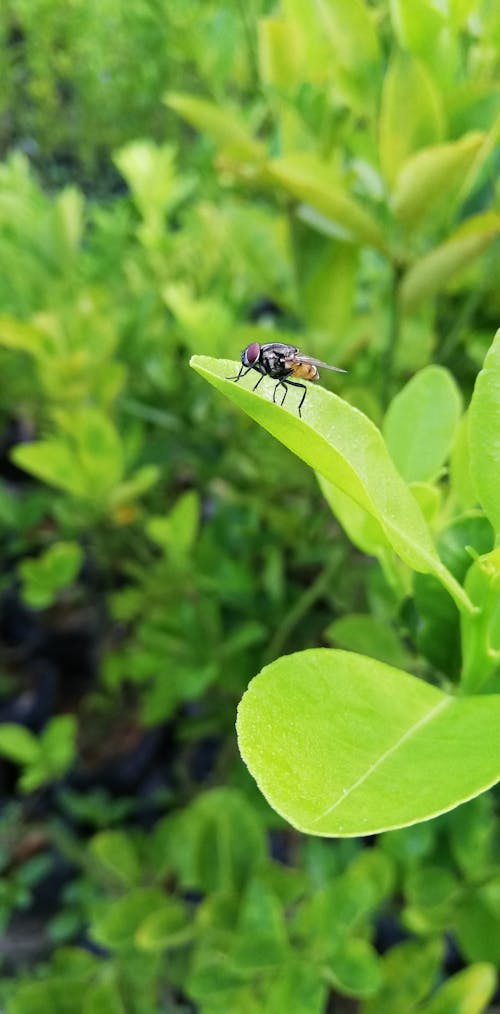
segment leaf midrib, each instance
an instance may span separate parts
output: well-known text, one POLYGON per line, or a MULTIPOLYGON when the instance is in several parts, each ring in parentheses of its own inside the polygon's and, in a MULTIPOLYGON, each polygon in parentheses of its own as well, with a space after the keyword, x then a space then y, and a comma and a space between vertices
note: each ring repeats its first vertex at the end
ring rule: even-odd
POLYGON ((311 822, 311 826, 317 824, 332 813, 339 806, 355 791, 369 779, 399 748, 436 717, 439 713, 452 704, 454 698, 446 697, 412 725, 387 749, 368 767, 364 773, 351 784, 336 800, 311 822))

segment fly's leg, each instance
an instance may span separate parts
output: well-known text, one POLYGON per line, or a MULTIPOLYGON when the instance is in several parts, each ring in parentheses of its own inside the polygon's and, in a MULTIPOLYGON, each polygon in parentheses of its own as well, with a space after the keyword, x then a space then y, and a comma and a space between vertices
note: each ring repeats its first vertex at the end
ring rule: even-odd
POLYGON ((259 378, 256 383, 252 389, 252 391, 256 391, 257 388, 264 378, 265 374, 262 374, 259 378))
MULTIPOLYGON (((286 385, 290 384, 291 385, 303 389, 303 393, 300 401, 298 407, 298 414, 301 419, 301 409, 307 393, 307 388, 305 384, 299 383, 288 378, 286 379, 286 385)), ((286 395, 285 393, 281 404, 283 405, 286 395)), ((282 385, 285 386, 285 384, 282 385)))
MULTIPOLYGON (((278 389, 279 386, 284 386, 283 382, 279 379, 273 390, 273 403, 276 403, 276 393, 278 389)), ((286 395, 286 387, 285 390, 285 394, 284 398, 286 395)), ((280 403, 283 404, 283 401, 280 403)))
POLYGON ((230 377, 226 377, 225 379, 237 382, 243 377, 247 375, 253 367, 248 367, 245 371, 243 365, 239 368, 239 372, 237 376, 230 377))

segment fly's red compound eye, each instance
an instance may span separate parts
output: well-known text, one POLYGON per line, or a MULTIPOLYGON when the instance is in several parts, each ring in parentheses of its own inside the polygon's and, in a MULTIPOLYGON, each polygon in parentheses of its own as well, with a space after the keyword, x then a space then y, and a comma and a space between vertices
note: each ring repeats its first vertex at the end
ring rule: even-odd
POLYGON ((260 356, 260 344, 256 342, 249 345, 242 353, 242 361, 245 366, 253 366, 258 360, 260 356))

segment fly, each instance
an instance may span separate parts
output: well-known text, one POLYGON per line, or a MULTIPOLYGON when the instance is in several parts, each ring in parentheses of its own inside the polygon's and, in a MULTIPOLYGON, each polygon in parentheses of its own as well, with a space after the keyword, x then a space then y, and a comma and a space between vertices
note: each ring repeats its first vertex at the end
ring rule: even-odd
POLYGON ((302 353, 294 346, 279 342, 264 344, 253 342, 244 349, 241 354, 241 367, 236 377, 227 378, 237 382, 252 370, 261 374, 253 388, 254 392, 266 375, 277 381, 273 393, 273 402, 276 403, 276 394, 279 387, 285 388, 281 403, 282 407, 288 392, 288 385, 303 389, 298 408, 299 417, 301 417, 301 409, 307 393, 307 386, 301 380, 314 381, 319 379, 318 367, 338 372, 347 372, 342 369, 325 363, 302 353))

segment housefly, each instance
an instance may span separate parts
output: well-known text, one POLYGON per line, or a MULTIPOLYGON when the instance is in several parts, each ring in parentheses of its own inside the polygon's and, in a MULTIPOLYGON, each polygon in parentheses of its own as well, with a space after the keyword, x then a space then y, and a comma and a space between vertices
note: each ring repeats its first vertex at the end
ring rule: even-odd
POLYGON ((254 392, 266 375, 277 381, 273 393, 273 402, 276 402, 276 394, 279 387, 285 388, 281 403, 283 405, 288 392, 288 385, 303 389, 298 408, 299 417, 301 417, 301 409, 307 393, 307 386, 301 380, 313 381, 319 379, 318 367, 338 372, 347 372, 341 368, 332 366, 305 354, 301 353, 299 349, 291 345, 277 342, 265 344, 253 342, 244 349, 241 354, 241 367, 236 377, 227 378, 237 382, 252 370, 261 374, 253 388, 254 392))

